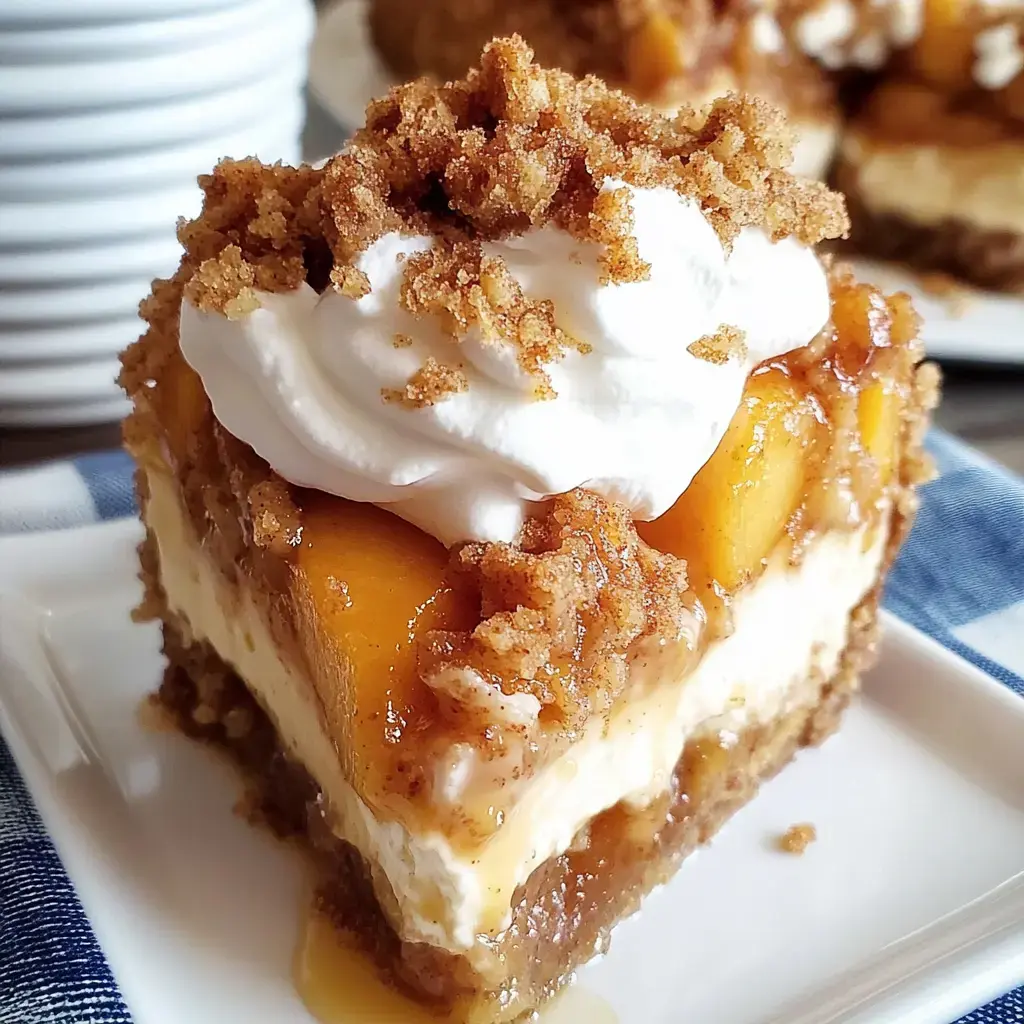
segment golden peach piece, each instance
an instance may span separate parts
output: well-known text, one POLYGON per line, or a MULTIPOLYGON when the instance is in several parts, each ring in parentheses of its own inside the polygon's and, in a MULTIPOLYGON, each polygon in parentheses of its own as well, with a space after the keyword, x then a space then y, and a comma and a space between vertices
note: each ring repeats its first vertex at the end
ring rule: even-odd
POLYGON ((901 407, 900 397, 887 382, 880 380, 866 388, 860 393, 858 401, 858 422, 863 448, 875 461, 878 467, 880 480, 883 486, 889 482, 896 460, 901 407))
POLYGON ((651 14, 632 34, 627 41, 625 61, 629 82, 640 96, 649 96, 655 94, 667 83, 683 73, 684 63, 679 29, 665 13, 656 12, 651 14))
POLYGON ((910 51, 911 62, 916 71, 926 80, 937 86, 945 88, 958 87, 970 82, 970 69, 973 43, 972 36, 966 25, 970 5, 964 0, 926 0, 922 34, 910 51))
POLYGON ((805 451, 816 433, 817 421, 810 401, 783 371, 773 368, 751 377, 739 408, 718 448, 674 506, 657 520, 637 525, 641 536, 655 548, 687 558, 693 585, 699 590, 716 582, 730 593, 760 571, 763 561, 779 541, 802 495, 806 473, 805 451))
POLYGON ((324 707, 327 718, 349 738, 340 751, 358 787, 369 793, 388 789, 381 779, 359 779, 362 773, 388 772, 409 744, 408 735, 422 729, 431 716, 435 700, 416 670, 417 640, 428 630, 462 628, 480 616, 446 584, 447 550, 434 538, 380 507, 305 491, 300 499, 302 529, 296 553, 297 587, 306 628, 316 636, 326 659, 325 673, 340 671, 348 678, 330 692, 345 699, 345 707, 324 707))

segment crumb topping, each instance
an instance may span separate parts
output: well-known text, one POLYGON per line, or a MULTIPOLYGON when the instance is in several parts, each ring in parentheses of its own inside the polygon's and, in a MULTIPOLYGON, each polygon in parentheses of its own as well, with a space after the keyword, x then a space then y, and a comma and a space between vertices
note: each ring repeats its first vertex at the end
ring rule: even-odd
POLYGON ((556 397, 544 365, 560 360, 570 348, 585 354, 590 351, 590 346, 573 338, 557 325, 553 303, 549 300, 531 300, 525 295, 503 259, 486 255, 478 242, 449 242, 441 240, 432 250, 408 257, 404 265, 401 303, 414 317, 435 316, 446 333, 457 340, 472 327, 478 328, 485 343, 507 342, 513 346, 519 367, 536 379, 535 394, 540 398, 556 397))
POLYGON ((696 358, 706 361, 715 365, 724 365, 731 359, 743 360, 748 352, 745 341, 745 332, 735 327, 723 324, 715 334, 704 336, 688 346, 687 351, 696 358))
POLYGON ((464 372, 458 367, 452 367, 439 363, 434 357, 428 357, 423 367, 416 371, 403 389, 382 389, 382 397, 385 402, 398 404, 413 409, 418 409, 433 405, 447 397, 468 390, 468 381, 464 372))
MULTIPOLYGON (((307 279, 354 297, 366 294, 370 284, 357 264, 361 253, 383 236, 396 231, 436 237, 434 260, 444 270, 437 294, 428 294, 424 260, 410 260, 421 283, 415 297, 418 308, 437 308, 464 315, 468 306, 479 315, 482 275, 501 283, 501 268, 481 265, 480 242, 505 238, 550 224, 603 248, 602 271, 607 283, 642 279, 647 272, 632 236, 632 218, 625 190, 602 190, 607 179, 620 179, 636 187, 666 187, 698 203, 726 246, 746 226, 761 227, 775 240, 792 235, 808 246, 847 232, 843 199, 820 184, 795 180, 785 169, 791 155, 790 139, 780 114, 760 100, 730 95, 697 112, 686 106, 672 119, 640 105, 592 77, 581 79, 533 64, 532 51, 518 36, 491 42, 466 78, 438 86, 422 80, 400 86, 368 107, 366 123, 346 149, 321 168, 264 167, 254 161, 225 162, 201 181, 206 199, 201 217, 181 227, 180 236, 196 268, 187 295, 199 308, 235 313, 251 301, 250 290, 287 291, 307 279)), ((550 348, 574 347, 543 326, 544 312, 533 310, 523 319, 515 302, 496 329, 520 338, 525 327, 528 365, 550 348)))
POLYGON ((809 823, 793 824, 778 840, 778 847, 781 851, 795 855, 802 855, 810 844, 816 840, 817 834, 815 826, 809 823))
POLYGON ((701 618, 693 591, 688 587, 684 561, 646 546, 639 538, 626 508, 581 489, 557 497, 525 529, 521 544, 474 543, 452 550, 451 570, 456 581, 480 597, 481 622, 468 632, 436 631, 427 635, 419 651, 418 668, 424 679, 451 668, 470 669, 500 684, 504 693, 530 692, 541 704, 541 723, 564 733, 576 730, 592 715, 606 712, 626 687, 629 653, 644 636, 657 636, 661 642, 686 641, 696 650, 701 618))
POLYGON ((260 307, 255 288, 256 275, 254 267, 243 259, 242 252, 237 245, 230 244, 217 256, 202 261, 186 286, 185 293, 187 298, 204 308, 214 307, 229 319, 240 319, 260 307))

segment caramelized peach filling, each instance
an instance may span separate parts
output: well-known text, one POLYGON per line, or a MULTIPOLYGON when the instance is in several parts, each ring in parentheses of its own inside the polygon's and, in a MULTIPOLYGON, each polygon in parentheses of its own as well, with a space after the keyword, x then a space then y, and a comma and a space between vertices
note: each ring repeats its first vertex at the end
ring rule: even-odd
MULTIPOLYGON (((435 540, 383 510, 321 495, 304 495, 301 502, 302 533, 296 561, 297 587, 306 596, 304 626, 318 634, 314 648, 333 654, 317 673, 342 672, 347 677, 325 691, 344 696, 344 703, 324 709, 335 734, 349 737, 341 748, 349 776, 362 794, 416 793, 423 746, 437 726, 437 700, 417 671, 417 644, 430 629, 472 629, 479 609, 446 582, 447 553, 435 540)), ((765 366, 750 378, 742 402, 721 445, 674 507, 657 521, 637 525, 647 543, 688 559, 691 583, 708 605, 757 576, 792 524, 822 463, 821 448, 833 442, 822 402, 807 384, 791 376, 784 366, 765 366)), ((891 473, 899 424, 899 393, 890 382, 878 380, 860 392, 857 413, 862 447, 880 465, 879 482, 891 473)))
MULTIPOLYGON (((254 558, 253 575, 273 570, 269 614, 274 618, 274 587, 290 590, 297 608, 297 628, 315 641, 300 647, 317 653, 317 663, 306 666, 327 723, 334 735, 345 739, 338 747, 348 777, 359 794, 380 811, 395 802, 404 803, 423 786, 422 748, 438 725, 437 701, 417 671, 417 647, 426 632, 439 629, 471 629, 479 620, 479 605, 447 584, 448 551, 433 538, 381 508, 316 492, 296 490, 296 523, 283 566, 249 545, 246 558, 254 558)), ((194 456, 193 440, 209 429, 203 422, 213 414, 199 378, 178 354, 163 367, 157 395, 170 461, 186 466, 194 456)), ((238 522, 221 525, 220 538, 240 529, 238 522)))
POLYGON ((883 379, 870 384, 860 392, 857 411, 860 439, 866 453, 873 459, 879 473, 880 483, 884 486, 891 479, 897 459, 897 443, 899 436, 900 410, 902 400, 895 382, 883 379))
MULTIPOLYGON (((852 286, 834 290, 832 334, 753 373, 722 443, 670 511, 653 522, 636 524, 641 537, 652 547, 686 559, 690 584, 714 618, 732 593, 757 576, 779 543, 830 524, 808 496, 852 486, 859 488, 859 508, 869 510, 884 491, 899 456, 898 438, 907 385, 908 343, 915 327, 907 307, 868 288, 852 286), (873 471, 850 473, 851 458, 873 471)), ((467 635, 481 622, 480 596, 461 588, 450 572, 450 554, 437 541, 383 509, 318 493, 293 490, 296 526, 273 577, 289 590, 297 608, 296 626, 305 641, 297 647, 316 663, 305 665, 352 785, 375 810, 402 814, 428 789, 427 766, 457 740, 487 745, 492 737, 465 734, 465 724, 453 727, 424 678, 422 657, 426 634, 467 635)), ((197 377, 179 356, 164 367, 157 395, 172 461, 187 465, 192 441, 212 414, 197 377)), ((238 562, 257 577, 264 571, 259 552, 235 542, 254 563, 238 562)), ((536 677, 572 675, 572 667, 553 662, 536 677)), ((497 811, 484 807, 482 828, 493 829, 497 811)), ((268 612, 274 618, 274 586, 269 586, 268 612)), ((476 815, 477 809, 464 807, 458 813, 476 815)))
POLYGON ((804 350, 757 369, 749 379, 739 408, 718 448, 671 509, 653 522, 635 524, 642 538, 653 547, 685 558, 690 582, 707 609, 712 635, 729 629, 724 614, 729 596, 761 572, 771 554, 786 537, 795 540, 815 529, 849 525, 878 507, 897 462, 902 408, 909 382, 899 363, 915 327, 908 308, 867 287, 837 288, 833 296, 834 336, 827 351, 806 363, 804 350))
POLYGON ((652 546, 686 558, 692 583, 715 584, 732 593, 755 574, 783 535, 788 520, 802 499, 809 464, 805 452, 816 436, 819 418, 813 399, 780 368, 769 367, 750 378, 738 411, 715 453, 673 507, 656 521, 636 525, 641 535, 652 546))

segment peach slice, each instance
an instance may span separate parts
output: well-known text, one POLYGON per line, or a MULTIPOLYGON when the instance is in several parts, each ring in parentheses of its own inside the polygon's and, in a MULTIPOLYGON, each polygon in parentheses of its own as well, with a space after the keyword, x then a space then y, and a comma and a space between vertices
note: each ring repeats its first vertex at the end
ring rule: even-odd
POLYGON ((375 506, 305 491, 300 499, 302 530, 297 550, 295 590, 305 628, 316 638, 311 648, 321 654, 314 673, 325 715, 335 735, 348 738, 339 751, 359 790, 368 795, 401 789, 401 779, 370 777, 372 773, 404 772, 396 767, 416 746, 416 737, 431 725, 435 701, 416 671, 416 641, 429 629, 463 629, 476 622, 477 610, 446 584, 447 551, 437 540, 389 512, 375 506))
POLYGON ((812 403, 794 382, 781 370, 774 367, 751 377, 740 405, 720 445, 673 507, 655 521, 638 524, 639 533, 650 545, 688 559, 692 583, 698 588, 716 583, 730 593, 760 571, 763 563, 782 536, 788 520, 800 503, 804 487, 807 461, 805 453, 816 432, 817 421, 812 403))
POLYGON ((970 82, 970 67, 972 56, 973 39, 966 23, 969 17, 970 5, 966 0, 926 0, 922 34, 910 51, 912 65, 925 80, 941 88, 950 88, 962 86, 970 82))
POLYGON ((879 380, 863 390, 858 398, 858 422, 863 448, 875 461, 879 471, 880 481, 883 487, 890 481, 896 462, 901 406, 900 396, 887 381, 879 380))
POLYGON ((627 75, 632 86, 640 96, 653 96, 667 83, 682 74, 684 67, 680 33, 673 21, 664 13, 657 12, 649 15, 643 23, 632 33, 627 42, 625 60, 627 75))

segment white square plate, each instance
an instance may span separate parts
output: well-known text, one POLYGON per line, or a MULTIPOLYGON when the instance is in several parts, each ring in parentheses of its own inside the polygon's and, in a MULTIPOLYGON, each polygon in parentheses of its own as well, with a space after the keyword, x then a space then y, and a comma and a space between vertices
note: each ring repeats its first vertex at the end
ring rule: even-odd
MULTIPOLYGON (((905 625, 888 618, 883 657, 841 730, 820 749, 805 751, 633 918, 616 930, 610 954, 580 972, 590 1009, 558 1014, 561 1021, 594 1023, 596 999, 619 1024, 895 1024, 945 1024, 1024 979, 1024 701, 905 625), (820 838, 799 859, 775 852, 771 842, 793 822, 813 821, 820 838)), ((302 871, 295 854, 230 813, 239 788, 229 769, 206 751, 174 735, 146 733, 137 721, 137 706, 161 672, 156 627, 130 624, 128 612, 138 598, 134 550, 140 526, 126 521, 0 541, 0 707, 3 729, 137 1023, 310 1024, 292 983, 291 966, 304 900, 302 871)))

